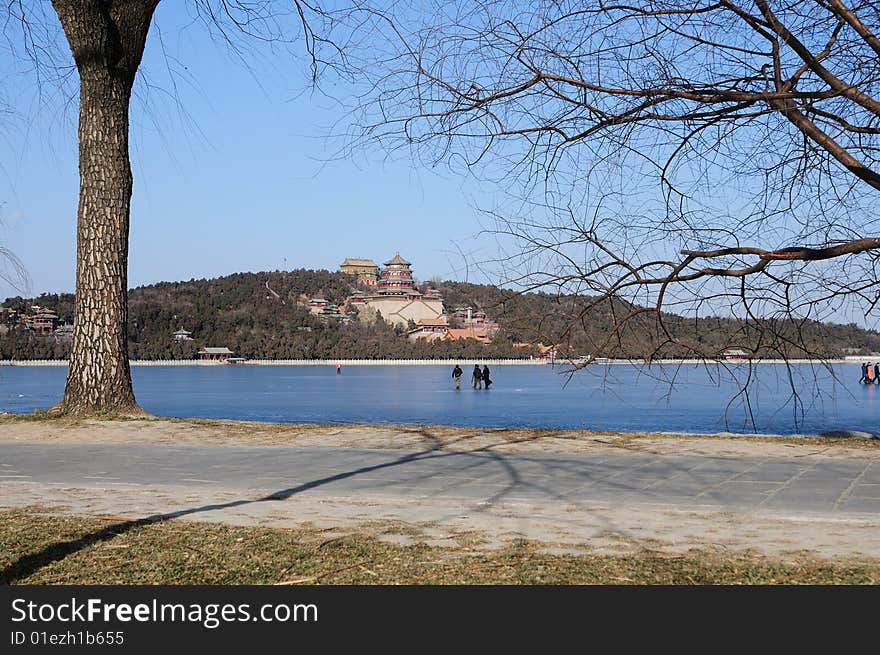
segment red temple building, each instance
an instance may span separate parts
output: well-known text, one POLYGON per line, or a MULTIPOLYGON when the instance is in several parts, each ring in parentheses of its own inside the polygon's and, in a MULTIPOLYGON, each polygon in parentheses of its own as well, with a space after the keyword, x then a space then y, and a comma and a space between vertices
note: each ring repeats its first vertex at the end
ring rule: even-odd
POLYGON ((198 353, 201 360, 214 361, 224 361, 230 359, 235 353, 226 347, 203 347, 198 353))
POLYGON ((50 335, 54 333, 58 316, 51 312, 43 311, 36 314, 31 321, 31 328, 37 333, 43 335, 50 335))
POLYGON ((321 313, 328 304, 328 301, 322 298, 310 298, 307 304, 309 311, 313 314, 317 314, 321 313))
POLYGON ((409 341, 413 342, 421 339, 431 341, 443 338, 449 330, 446 316, 442 316, 432 319, 421 319, 416 322, 416 327, 408 332, 407 337, 409 341))

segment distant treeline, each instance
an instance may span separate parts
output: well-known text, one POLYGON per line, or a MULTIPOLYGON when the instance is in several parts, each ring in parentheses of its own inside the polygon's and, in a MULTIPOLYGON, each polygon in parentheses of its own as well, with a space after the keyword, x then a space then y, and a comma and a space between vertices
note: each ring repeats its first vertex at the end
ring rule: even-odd
MULTIPOLYGON (((655 317, 646 313, 614 334, 614 338, 601 349, 618 318, 632 308, 624 303, 605 303, 582 318, 577 317, 585 298, 538 293, 518 294, 492 286, 452 282, 432 282, 443 294, 447 310, 466 306, 483 310, 502 327, 489 345, 469 340, 408 343, 405 328, 392 326, 381 320, 324 321, 311 314, 303 304, 309 297, 321 297, 344 308, 353 288, 351 278, 338 272, 301 270, 235 274, 219 278, 160 283, 130 290, 128 334, 131 359, 190 359, 201 346, 226 346, 242 357, 272 359, 349 358, 526 358, 538 354, 536 349, 515 347, 514 343, 560 344, 564 352, 574 357, 592 354, 608 357, 682 357, 715 356, 728 348, 743 348, 763 357, 839 357, 853 352, 880 352, 880 334, 851 325, 824 324, 813 321, 769 321, 758 323, 718 317, 690 318, 664 314, 664 332, 655 317), (194 340, 176 343, 171 335, 180 328, 190 331, 194 340)), ((70 339, 35 335, 21 325, 0 334, 0 359, 31 359, 64 358, 69 354, 70 339)), ((73 322, 73 294, 45 294, 30 299, 8 298, 2 305, 25 313, 34 304, 54 311, 62 322, 73 322)))

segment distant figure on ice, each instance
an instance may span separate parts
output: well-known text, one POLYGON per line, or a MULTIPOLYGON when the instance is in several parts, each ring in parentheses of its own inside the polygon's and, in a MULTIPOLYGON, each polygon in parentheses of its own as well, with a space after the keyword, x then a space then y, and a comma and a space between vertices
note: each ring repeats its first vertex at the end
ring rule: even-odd
POLYGON ((488 389, 492 382, 490 379, 490 372, 488 366, 484 365, 482 373, 482 379, 485 389, 488 389))
POLYGON ((341 374, 341 364, 337 362, 336 365, 336 372, 337 374, 341 374))
POLYGON ((874 363, 874 382, 878 384, 880 384, 880 363, 874 363))
POLYGON ((868 366, 867 362, 863 362, 861 365, 861 376, 860 383, 867 383, 867 370, 868 366))
POLYGON ((871 385, 874 381, 874 369, 873 364, 869 362, 867 365, 866 376, 866 383, 871 385))
POLYGON ((452 372, 452 377, 454 381, 455 387, 456 390, 460 390, 461 379, 463 372, 461 368, 456 364, 452 372))
POLYGON ((474 389, 482 389, 482 373, 478 364, 475 364, 472 376, 472 383, 474 389))

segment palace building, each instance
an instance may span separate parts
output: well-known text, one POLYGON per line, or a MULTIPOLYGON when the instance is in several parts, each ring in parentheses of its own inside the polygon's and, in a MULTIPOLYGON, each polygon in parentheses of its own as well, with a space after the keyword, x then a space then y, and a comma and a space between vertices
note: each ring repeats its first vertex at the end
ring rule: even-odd
POLYGON ((340 265, 340 272, 354 276, 358 283, 370 287, 377 287, 379 267, 370 259, 346 258, 340 265))
POLYGON ((439 293, 424 294, 418 289, 412 276, 411 263, 407 261, 397 252, 395 256, 384 263, 384 267, 378 275, 376 292, 365 297, 364 307, 375 311, 386 321, 392 324, 406 326, 412 321, 417 324, 424 319, 437 320, 444 315, 443 301, 439 293))

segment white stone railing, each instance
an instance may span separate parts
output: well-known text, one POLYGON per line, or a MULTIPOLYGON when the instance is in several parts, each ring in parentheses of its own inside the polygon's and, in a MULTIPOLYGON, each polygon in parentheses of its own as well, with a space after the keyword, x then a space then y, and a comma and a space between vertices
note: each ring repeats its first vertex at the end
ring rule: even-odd
MULTIPOLYGON (((479 364, 493 366, 516 365, 547 365, 554 364, 561 367, 571 366, 571 362, 564 359, 551 360, 543 359, 484 359, 463 357, 458 359, 313 359, 250 359, 232 364, 239 366, 255 365, 260 366, 335 366, 338 362, 341 366, 390 365, 395 366, 418 365, 431 365, 446 366, 479 364)), ((189 360, 130 360, 130 366, 214 366, 226 364, 223 360, 189 360)), ((750 364, 780 364, 839 363, 856 364, 857 360, 831 359, 826 360, 816 359, 754 359, 750 364)), ((67 360, 0 360, 0 366, 67 366, 67 360)), ((723 360, 673 359, 658 359, 652 361, 651 365, 668 364, 724 364, 735 365, 737 362, 727 362, 723 360)), ((639 359, 596 360, 592 366, 629 364, 646 365, 645 360, 639 359)))

